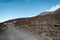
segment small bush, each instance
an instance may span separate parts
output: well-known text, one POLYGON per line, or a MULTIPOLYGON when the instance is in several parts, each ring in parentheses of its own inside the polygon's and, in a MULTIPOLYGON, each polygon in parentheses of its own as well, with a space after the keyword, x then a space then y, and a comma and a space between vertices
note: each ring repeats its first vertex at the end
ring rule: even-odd
POLYGON ((0 23, 0 32, 4 30, 2 29, 5 27, 8 27, 2 23, 0 23))

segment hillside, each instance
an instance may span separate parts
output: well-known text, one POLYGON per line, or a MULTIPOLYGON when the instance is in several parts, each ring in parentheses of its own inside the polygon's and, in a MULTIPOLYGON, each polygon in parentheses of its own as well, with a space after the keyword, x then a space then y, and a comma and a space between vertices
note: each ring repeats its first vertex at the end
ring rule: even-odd
POLYGON ((50 40, 60 40, 60 35, 59 37, 60 33, 60 8, 52 12, 43 12, 40 16, 40 14, 34 17, 28 18, 21 18, 10 20, 3 22, 5 25, 9 25, 8 24, 12 25, 19 26, 19 28, 33 33, 34 34, 38 35, 44 38, 48 38, 50 40))

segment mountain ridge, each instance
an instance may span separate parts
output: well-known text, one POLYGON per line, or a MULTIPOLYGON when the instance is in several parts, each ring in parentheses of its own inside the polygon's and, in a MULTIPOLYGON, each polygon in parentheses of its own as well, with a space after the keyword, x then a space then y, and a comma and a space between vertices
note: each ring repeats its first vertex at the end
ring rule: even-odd
POLYGON ((47 14, 44 11, 43 14, 40 15, 40 14, 36 16, 33 17, 29 17, 29 18, 18 18, 19 19, 9 20, 9 21, 5 21, 5 22, 3 22, 5 25, 15 25, 15 26, 19 26, 20 27, 20 29, 22 29, 31 32, 38 35, 40 35, 41 37, 45 37, 48 38, 49 40, 59 40, 60 38, 59 38, 60 36, 59 36, 60 35, 60 31, 59 30, 60 30, 60 8, 52 12, 47 12, 47 14), (45 13, 45 14, 44 13, 45 13), (44 14, 44 15, 43 15, 44 14))

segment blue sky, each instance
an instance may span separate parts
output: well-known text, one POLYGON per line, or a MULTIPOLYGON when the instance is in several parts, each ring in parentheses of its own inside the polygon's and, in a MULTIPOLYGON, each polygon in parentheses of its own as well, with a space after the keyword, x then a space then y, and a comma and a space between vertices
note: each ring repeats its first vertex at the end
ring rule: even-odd
POLYGON ((45 10, 50 10, 50 11, 59 7, 60 7, 60 0, 0 0, 0 22, 11 19, 19 18, 24 17, 28 17, 35 16, 41 13, 42 12, 47 11, 45 10))

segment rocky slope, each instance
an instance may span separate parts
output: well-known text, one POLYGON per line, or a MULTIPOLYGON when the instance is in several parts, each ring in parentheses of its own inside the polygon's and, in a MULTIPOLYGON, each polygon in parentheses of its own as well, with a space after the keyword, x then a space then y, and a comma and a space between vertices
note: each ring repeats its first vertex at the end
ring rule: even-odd
POLYGON ((3 22, 5 25, 9 25, 8 24, 12 25, 19 26, 19 28, 33 33, 34 34, 38 35, 44 38, 48 38, 48 40, 60 40, 60 8, 52 12, 43 12, 40 16, 40 14, 34 17, 28 18, 21 18, 10 20, 3 22))
POLYGON ((0 32, 7 30, 7 26, 2 23, 0 23, 0 32))

